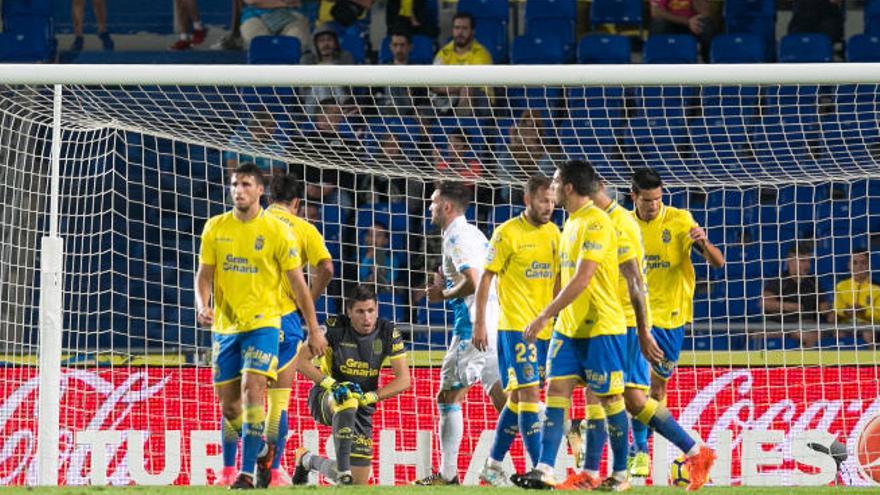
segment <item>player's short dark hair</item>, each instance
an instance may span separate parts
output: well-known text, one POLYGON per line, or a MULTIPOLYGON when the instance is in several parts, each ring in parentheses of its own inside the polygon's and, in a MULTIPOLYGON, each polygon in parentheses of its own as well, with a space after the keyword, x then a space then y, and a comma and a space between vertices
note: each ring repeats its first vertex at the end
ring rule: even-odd
POLYGON ((588 161, 582 160, 570 160, 557 163, 557 166, 560 176, 561 185, 571 184, 575 192, 581 196, 588 196, 597 190, 599 180, 594 168, 588 161))
POLYGON ((375 292, 369 285, 359 284, 354 287, 348 295, 346 299, 346 309, 352 309, 357 302, 370 301, 368 300, 377 301, 377 297, 375 292))
POLYGON ((470 23, 471 29, 476 29, 476 22, 474 17, 471 13, 467 12, 458 12, 453 16, 452 20, 453 24, 456 19, 468 19, 470 23))
POLYGON ((631 182, 632 192, 638 193, 644 190, 652 190, 663 186, 662 180, 659 174, 652 168, 641 168, 634 171, 631 182))
POLYGON ((529 194, 535 194, 541 189, 550 187, 551 183, 551 179, 543 175, 534 175, 529 178, 527 182, 526 189, 529 194))
POLYGON ((265 178, 263 172, 255 163, 251 162, 243 162, 233 171, 233 175, 243 175, 253 177, 257 181, 260 186, 265 186, 265 178))
POLYGON ((469 206, 473 193, 467 186, 460 182, 443 181, 436 188, 440 197, 452 203, 462 211, 465 211, 469 206))
POLYGON ((870 252, 867 248, 863 247, 859 247, 854 249, 851 253, 851 257, 860 256, 864 255, 865 256, 869 256, 870 252))
POLYGON ((303 196, 303 187, 300 180, 295 176, 291 174, 276 175, 272 180, 270 186, 270 192, 273 201, 288 203, 295 199, 301 199, 303 196))

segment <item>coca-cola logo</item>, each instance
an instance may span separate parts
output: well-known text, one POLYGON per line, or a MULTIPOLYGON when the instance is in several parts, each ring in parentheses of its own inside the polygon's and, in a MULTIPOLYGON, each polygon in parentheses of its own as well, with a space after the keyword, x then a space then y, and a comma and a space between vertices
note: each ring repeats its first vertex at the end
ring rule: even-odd
POLYGON ((863 478, 867 480, 872 480, 876 483, 880 484, 880 415, 877 415, 868 421, 864 428, 860 432, 857 442, 856 455, 858 466, 863 478))

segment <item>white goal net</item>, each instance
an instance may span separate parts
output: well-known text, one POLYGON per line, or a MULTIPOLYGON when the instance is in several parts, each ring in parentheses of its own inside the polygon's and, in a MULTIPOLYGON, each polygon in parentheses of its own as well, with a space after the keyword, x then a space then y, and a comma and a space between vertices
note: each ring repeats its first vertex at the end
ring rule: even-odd
MULTIPOLYGON (((0 347, 0 484, 36 484, 38 477, 37 447, 54 443, 38 436, 38 423, 52 426, 37 402, 57 404, 59 484, 207 484, 219 474, 219 410, 211 386, 210 331, 196 326, 193 284, 203 222, 230 207, 226 189, 230 168, 250 160, 271 174, 293 173, 304 183, 303 215, 321 229, 333 257, 336 275, 318 304, 319 320, 341 309, 345 293, 356 282, 376 284, 382 316, 395 320, 405 332, 415 379, 411 391, 381 404, 375 419, 374 482, 399 485, 422 475, 438 457, 435 396, 452 318, 442 305, 428 305, 423 289, 439 264, 439 230, 430 224, 427 201, 437 180, 457 180, 469 184, 475 195, 466 217, 486 233, 522 210, 522 186, 529 175, 552 174, 558 160, 587 158, 628 209, 630 176, 635 169, 652 166, 664 180, 664 203, 688 209, 728 259, 723 270, 698 262, 693 324, 688 327, 681 364, 670 385, 669 406, 684 424, 722 453, 712 477, 716 484, 880 484, 880 382, 877 325, 880 321, 880 287, 869 288, 880 273, 880 67, 827 65, 809 66, 673 67, 602 67, 386 68, 247 68, 27 67, 0 87, 0 347), (60 321, 40 317, 41 271, 49 262, 40 247, 54 220, 63 245, 60 321), (815 450, 838 440, 849 455, 838 465, 815 450), (52 157, 55 82, 61 92, 56 161, 52 157), (60 363, 39 363, 47 344, 60 351, 60 363), (58 389, 40 391, 40 380, 56 373, 58 389)), ((497 414, 476 388, 464 406, 466 429, 459 469, 466 483, 474 483, 488 451, 497 414)), ((308 384, 299 379, 291 401, 289 455, 300 444, 325 452, 329 430, 315 425, 304 404, 308 384)), ((655 443, 653 484, 664 484, 672 452, 655 443)), ((522 446, 514 445, 511 462, 519 471, 525 468, 522 446)), ((573 414, 583 416, 583 397, 576 397, 573 414)))

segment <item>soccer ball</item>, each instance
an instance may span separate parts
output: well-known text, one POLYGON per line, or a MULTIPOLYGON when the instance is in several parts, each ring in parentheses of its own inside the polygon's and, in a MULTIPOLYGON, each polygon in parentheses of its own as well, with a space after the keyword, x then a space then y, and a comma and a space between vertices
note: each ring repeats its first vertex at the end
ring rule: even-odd
POLYGON ((669 477, 670 484, 677 487, 687 487, 690 482, 690 479, 687 460, 686 456, 681 455, 671 463, 669 477))

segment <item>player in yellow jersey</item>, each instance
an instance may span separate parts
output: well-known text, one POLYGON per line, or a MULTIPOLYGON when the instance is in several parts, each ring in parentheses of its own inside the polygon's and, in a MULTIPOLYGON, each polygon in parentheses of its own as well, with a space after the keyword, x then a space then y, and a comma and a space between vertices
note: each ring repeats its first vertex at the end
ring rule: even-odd
POLYGON ((522 439, 533 465, 537 464, 540 456, 540 386, 543 382, 548 344, 552 329, 549 324, 539 333, 535 342, 524 342, 522 331, 553 298, 557 277, 557 256, 560 239, 559 229, 551 220, 555 205, 550 178, 535 175, 528 181, 524 200, 526 208, 523 213, 496 228, 490 241, 486 267, 479 282, 476 294, 476 312, 472 341, 479 350, 487 349, 486 311, 491 287, 497 279, 497 291, 501 313, 498 329, 498 357, 502 386, 508 393, 508 401, 500 413, 490 454, 479 475, 481 480, 495 486, 507 486, 509 482, 502 468, 502 463, 518 430, 522 435, 522 439))
MULTIPOLYGON (((663 182, 655 170, 645 168, 634 171, 631 194, 635 209, 634 214, 642 235, 645 250, 646 272, 653 337, 664 355, 662 359, 652 361, 650 396, 664 406, 666 397, 666 382, 673 373, 680 354, 685 325, 691 323, 693 318, 693 299, 695 284, 695 274, 691 259, 691 251, 695 250, 714 267, 722 267, 725 261, 722 252, 710 242, 705 232, 695 221, 689 211, 662 204, 663 182)), ((637 451, 647 456, 647 428, 639 422, 634 422, 634 440, 637 451)))
POLYGON ((869 345, 873 344, 876 340, 875 336, 874 325, 880 322, 880 286, 872 283, 870 269, 870 252, 866 249, 859 249, 852 252, 850 261, 851 277, 841 281, 835 286, 834 301, 834 309, 838 323, 845 323, 847 327, 854 325, 859 327, 860 335, 864 342, 869 345))
POLYGON ((616 460, 612 476, 603 483, 605 489, 614 490, 626 488, 626 452, 629 426, 622 394, 624 390, 624 356, 626 344, 626 321, 617 293, 619 272, 617 235, 607 214, 593 204, 590 196, 598 185, 598 179, 592 166, 585 161, 567 161, 557 165, 553 186, 557 201, 570 213, 561 235, 559 267, 561 291, 524 330, 524 339, 530 343, 552 318, 557 317, 549 349, 547 405, 542 431, 542 446, 539 462, 533 470, 522 476, 514 476, 513 481, 523 488, 548 488, 556 485, 553 471, 574 389, 583 383, 598 397, 606 414, 615 459, 622 459, 622 465, 616 460))
MULTIPOLYGON (((615 227, 618 238, 618 258, 620 273, 618 284, 618 295, 626 317, 627 327, 627 342, 624 371, 625 387, 624 395, 627 410, 635 421, 651 427, 678 447, 691 459, 689 490, 696 490, 705 483, 715 455, 709 448, 697 443, 686 433, 668 411, 647 395, 650 383, 647 357, 657 363, 664 355, 651 335, 647 304, 647 288, 642 274, 644 261, 644 250, 639 227, 631 213, 607 195, 604 185, 600 184, 599 188, 591 196, 596 206, 607 213, 615 227)), ((599 473, 600 461, 606 440, 605 415, 597 398, 588 393, 586 430, 587 438, 583 472, 572 476, 563 484, 562 488, 600 488, 599 473)), ((631 475, 645 477, 650 474, 650 465, 642 472, 634 462, 629 467, 631 475)))
MULTIPOLYGON (((257 481, 258 487, 290 485, 279 468, 286 442, 288 430, 288 404, 296 371, 292 363, 299 344, 304 338, 300 317, 297 311, 296 300, 289 284, 282 280, 284 290, 279 293, 283 316, 281 322, 281 337, 278 354, 278 378, 269 388, 266 427, 266 442, 276 445, 270 471, 264 468, 264 464, 258 464, 257 481)), ((302 185, 294 175, 287 174, 274 176, 270 185, 270 192, 273 202, 266 211, 281 220, 293 233, 304 268, 309 267, 309 282, 311 298, 315 301, 319 299, 332 278, 334 269, 330 253, 321 234, 314 225, 297 216, 302 197, 302 185)))
MULTIPOLYGON (((326 346, 326 340, 318 327, 313 302, 302 273, 302 261, 293 235, 283 223, 262 209, 259 202, 264 191, 262 171, 252 163, 245 163, 234 170, 230 182, 234 207, 232 211, 213 217, 206 222, 201 238, 200 263, 196 279, 197 315, 199 325, 211 325, 213 345, 213 379, 222 410, 222 444, 236 443, 243 438, 241 471, 230 487, 245 489, 254 487, 255 464, 264 444, 264 401, 268 380, 276 379, 278 346, 282 312, 279 302, 282 276, 289 281, 309 329, 309 345, 320 355, 326 346)), ((260 462, 271 462, 272 455, 263 455, 260 462)), ((224 472, 222 482, 230 481, 224 472)))

